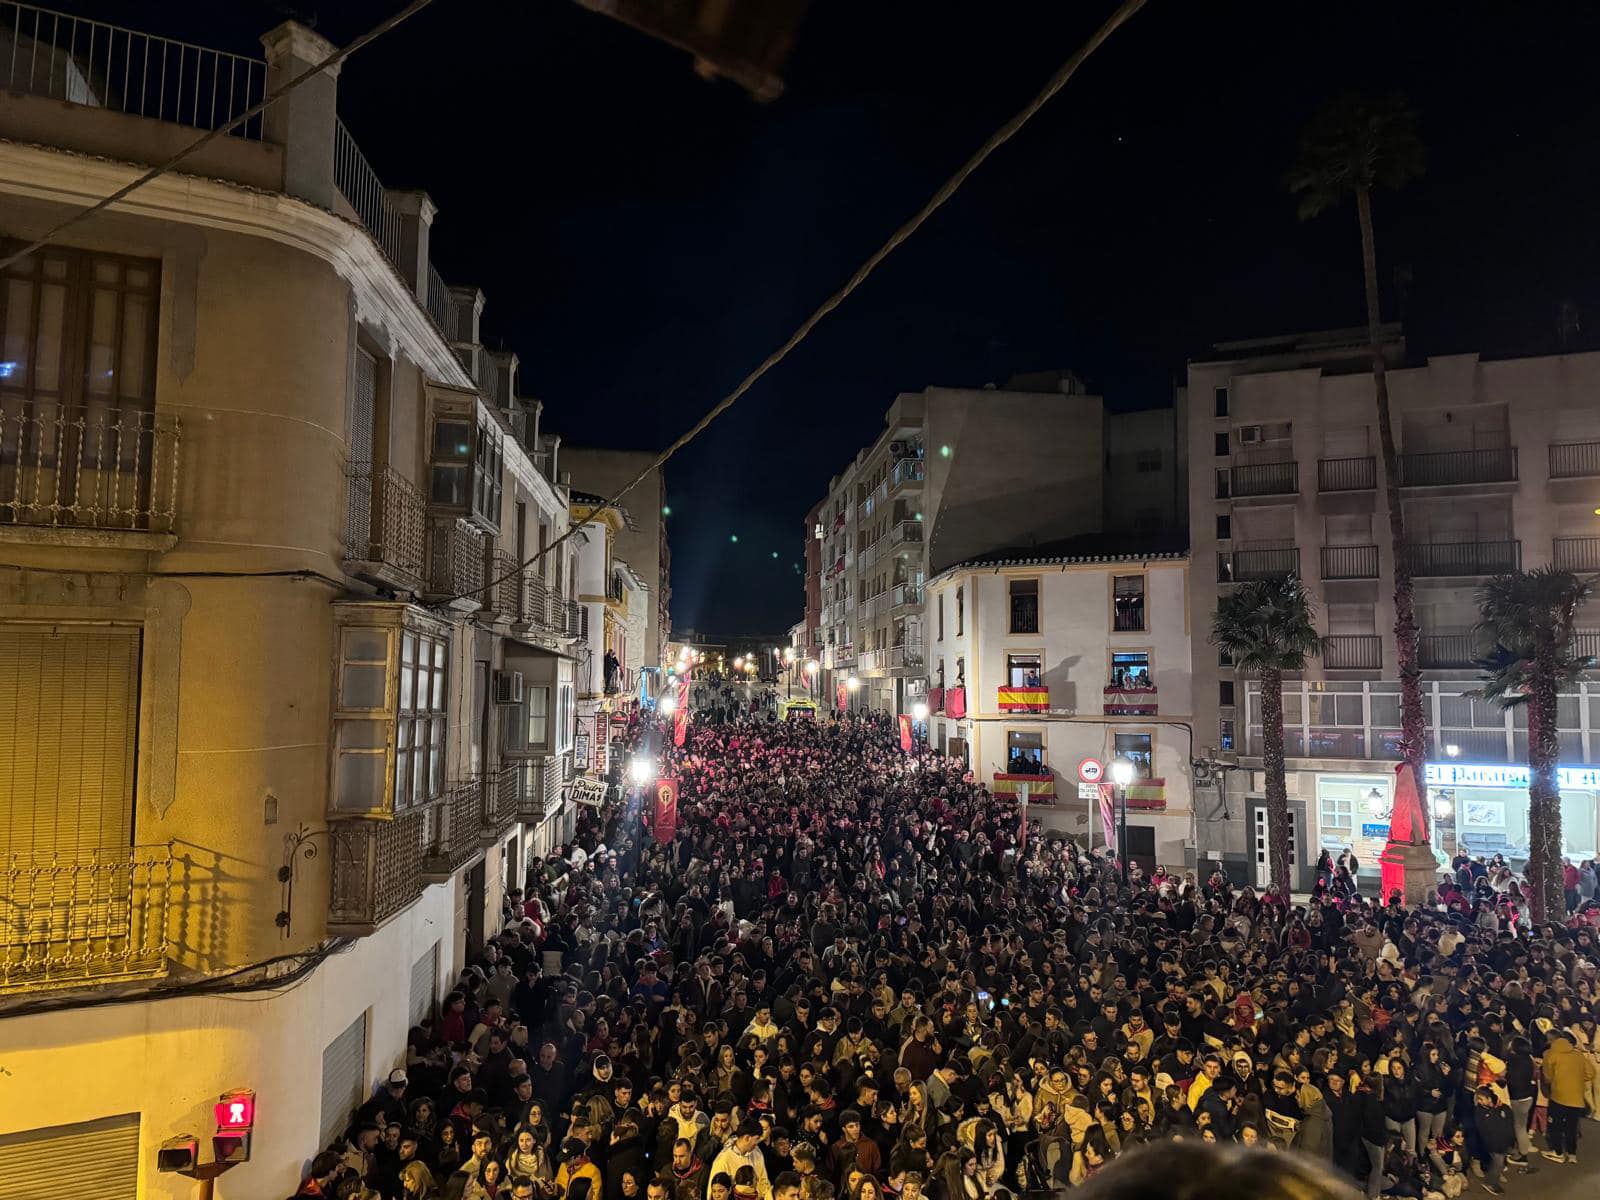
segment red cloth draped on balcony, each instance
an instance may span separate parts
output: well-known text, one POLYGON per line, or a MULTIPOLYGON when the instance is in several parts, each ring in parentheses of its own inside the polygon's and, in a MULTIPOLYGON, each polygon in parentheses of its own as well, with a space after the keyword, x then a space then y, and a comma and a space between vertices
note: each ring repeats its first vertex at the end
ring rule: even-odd
POLYGON ((963 719, 966 715, 965 687, 954 687, 945 690, 945 712, 950 718, 958 720, 963 719))
POLYGON ((1381 896, 1386 899, 1397 890, 1404 896, 1405 875, 1403 863, 1399 856, 1387 853, 1391 847, 1429 844, 1429 834, 1427 821, 1416 779, 1404 761, 1395 765, 1396 780, 1394 798, 1385 852, 1380 857, 1381 868, 1380 879, 1381 896))
POLYGON ((944 712, 945 696, 945 689, 941 687, 930 687, 927 694, 927 701, 930 713, 938 714, 944 712))

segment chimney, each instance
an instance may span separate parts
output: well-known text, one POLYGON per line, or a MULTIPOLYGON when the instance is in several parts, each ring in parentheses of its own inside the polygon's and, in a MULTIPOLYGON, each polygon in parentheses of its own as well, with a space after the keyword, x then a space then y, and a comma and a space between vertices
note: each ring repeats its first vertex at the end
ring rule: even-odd
POLYGON ((403 190, 385 189, 387 203, 398 214, 400 236, 398 268, 412 288, 417 300, 425 309, 428 305, 429 253, 431 224, 438 210, 425 191, 417 190, 403 190))
MULTIPOLYGON (((284 147, 284 191, 329 210, 336 208, 335 157, 337 118, 337 80, 339 69, 336 65, 305 81, 286 96, 270 105, 263 114, 263 139, 284 147)), ((333 44, 298 21, 286 21, 260 37, 267 58, 266 90, 270 94, 335 52, 333 44)))
POLYGON ((477 287, 450 287, 449 292, 450 302, 455 311, 455 325, 458 344, 477 345, 480 341, 480 322, 485 303, 484 293, 477 287))

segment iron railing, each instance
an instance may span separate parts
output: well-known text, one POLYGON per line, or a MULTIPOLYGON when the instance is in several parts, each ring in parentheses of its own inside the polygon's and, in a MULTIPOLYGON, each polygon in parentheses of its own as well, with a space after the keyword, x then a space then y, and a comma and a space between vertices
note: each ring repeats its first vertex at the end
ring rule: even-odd
POLYGON ((431 262, 427 264, 426 307, 434 322, 449 341, 458 341, 458 333, 455 307, 452 303, 446 283, 431 262))
POLYGON ((380 563, 419 583, 422 579, 426 544, 426 502, 420 490, 392 467, 352 462, 347 468, 348 492, 344 545, 346 561, 380 563))
POLYGON ((1600 476, 1600 440, 1551 444, 1548 448, 1550 478, 1578 478, 1600 476))
POLYGON ((887 666, 891 668, 920 668, 925 665, 924 650, 922 644, 904 644, 891 647, 888 653, 887 666))
POLYGON ((922 590, 919 585, 908 583, 901 583, 895 585, 892 591, 889 603, 890 610, 905 606, 918 606, 923 602, 922 590))
POLYGON ((896 462, 890 474, 890 491, 898 489, 906 485, 923 482, 925 475, 925 461, 914 458, 906 458, 896 462))
POLYGON ((174 526, 177 496, 179 429, 177 419, 149 412, 40 405, 18 412, 0 413, 0 524, 170 533, 174 526))
POLYGON ((1494 448, 1399 455, 1399 484, 1405 487, 1439 486, 1514 481, 1518 478, 1517 450, 1513 447, 1494 448))
POLYGON ((1330 635, 1323 640, 1322 657, 1324 667, 1335 669, 1362 669, 1373 670, 1382 669, 1382 637, 1375 634, 1343 635, 1330 635))
POLYGON ((160 974, 166 970, 169 945, 169 918, 175 883, 171 845, 153 845, 80 852, 15 854, 0 859, 0 992, 160 974))
POLYGON ((424 878, 437 879, 448 876, 469 861, 481 847, 479 835, 482 800, 482 782, 476 778, 450 784, 444 801, 432 810, 431 820, 425 830, 425 839, 420 868, 424 878))
POLYGON ((1445 669, 1460 669, 1472 667, 1478 655, 1478 638, 1472 633, 1455 634, 1421 634, 1418 641, 1418 664, 1424 668, 1445 669))
MULTIPOLYGON (((263 61, 7 0, 0 4, 0 63, 6 90, 208 130, 216 129, 255 106, 264 96, 268 66, 263 61)), ((262 115, 256 113, 229 134, 257 141, 262 137, 262 115)))
POLYGON ((1376 487, 1376 459, 1371 456, 1321 459, 1318 463, 1318 492, 1370 490, 1376 487))
POLYGON ((1299 490, 1297 461, 1236 465, 1231 468, 1231 493, 1234 498, 1296 494, 1299 490))
POLYGON ((1575 632, 1573 651, 1579 656, 1591 658, 1600 661, 1600 630, 1579 630, 1575 632))
POLYGON ((1600 571, 1600 536, 1581 536, 1577 537, 1556 537, 1553 542, 1553 563, 1556 568, 1575 571, 1600 571))
POLYGON ((513 553, 502 549, 494 549, 491 554, 488 570, 488 580, 495 580, 485 597, 487 605, 501 618, 509 622, 515 622, 522 619, 526 593, 523 576, 519 569, 519 561, 513 553))
POLYGON ((904 520, 893 526, 892 533, 892 543, 896 545, 913 542, 921 543, 923 532, 922 522, 915 520, 904 520))
POLYGON ((1281 578, 1299 573, 1299 551, 1296 547, 1244 549, 1219 556, 1219 581, 1226 583, 1281 578))
POLYGON ((488 599, 482 590, 486 581, 487 545, 485 535, 464 519, 453 517, 433 517, 429 527, 427 566, 427 591, 440 596, 463 596, 484 605, 488 599))
POLYGON ((1403 558, 1408 571, 1414 577, 1436 577, 1493 575, 1517 570, 1520 565, 1520 540, 1496 540, 1437 543, 1406 543, 1403 547, 1403 558))
POLYGON ((335 184, 364 225, 377 241, 386 256, 398 267, 402 261, 402 238, 400 214, 389 201, 387 191, 343 123, 336 119, 334 146, 335 184))
POLYGON ((1375 545, 1331 545, 1321 547, 1321 579, 1329 580, 1377 579, 1379 571, 1379 548, 1375 545))
POLYGON ((331 821, 329 833, 332 855, 328 926, 350 936, 369 933, 414 902, 423 890, 421 867, 424 837, 430 820, 437 816, 438 805, 401 812, 391 820, 352 819, 331 821))

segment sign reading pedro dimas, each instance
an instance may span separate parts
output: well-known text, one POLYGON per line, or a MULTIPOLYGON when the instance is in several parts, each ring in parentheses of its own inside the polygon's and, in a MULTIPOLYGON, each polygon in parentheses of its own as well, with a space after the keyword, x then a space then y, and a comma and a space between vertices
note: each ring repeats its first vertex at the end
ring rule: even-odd
MULTIPOLYGON (((1530 771, 1526 765, 1504 764, 1473 764, 1435 763, 1426 765, 1425 779, 1427 786, 1448 787, 1526 788, 1530 785, 1530 771)), ((1600 789, 1600 767, 1559 767, 1557 773, 1557 785, 1563 789, 1600 789)))

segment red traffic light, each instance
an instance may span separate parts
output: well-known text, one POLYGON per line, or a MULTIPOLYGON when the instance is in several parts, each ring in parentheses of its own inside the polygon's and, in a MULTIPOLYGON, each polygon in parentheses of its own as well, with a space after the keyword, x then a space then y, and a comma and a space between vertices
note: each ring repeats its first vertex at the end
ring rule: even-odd
POLYGON ((255 1096, 253 1090, 241 1089, 224 1094, 214 1108, 217 1130, 219 1134, 246 1132, 253 1127, 255 1108, 255 1096))

